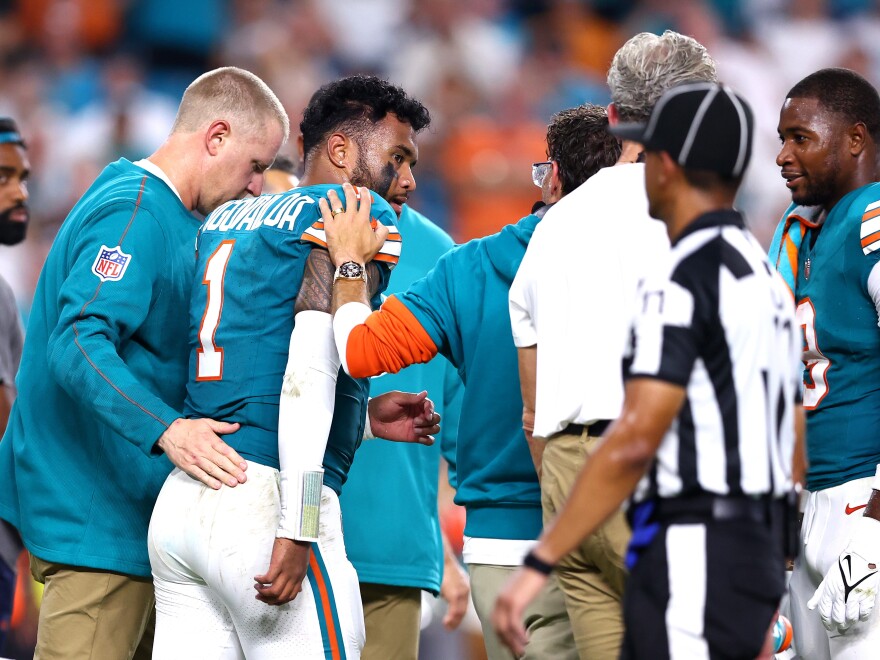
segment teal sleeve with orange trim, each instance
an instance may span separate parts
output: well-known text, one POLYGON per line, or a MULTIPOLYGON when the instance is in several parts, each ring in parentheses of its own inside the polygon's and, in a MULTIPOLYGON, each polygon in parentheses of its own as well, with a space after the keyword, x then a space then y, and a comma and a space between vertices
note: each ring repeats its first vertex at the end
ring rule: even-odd
POLYGON ((389 297, 380 310, 368 316, 365 323, 355 327, 350 333, 346 346, 346 363, 350 374, 354 377, 374 376, 384 372, 394 373, 411 364, 426 362, 439 352, 459 365, 461 341, 454 301, 456 286, 452 264, 459 248, 454 248, 443 256, 426 276, 414 282, 402 293, 389 297))
POLYGON ((464 363, 462 332, 457 301, 460 286, 466 298, 472 288, 472 282, 467 269, 473 266, 471 259, 475 256, 472 249, 458 246, 443 255, 432 270, 424 277, 416 281, 402 293, 398 297, 401 303, 412 315, 437 348, 436 350, 461 368, 464 363))
POLYGON ((135 377, 128 363, 138 360, 135 353, 122 355, 137 338, 154 302, 163 293, 157 285, 159 271, 169 263, 163 230, 150 213, 132 201, 116 201, 99 208, 76 237, 68 257, 67 272, 58 294, 59 319, 48 340, 47 359, 51 374, 69 395, 103 423, 150 455, 154 444, 165 430, 180 414, 155 395, 135 377))
POLYGON ((412 314, 395 296, 391 296, 383 304, 381 308, 368 316, 365 322, 352 329, 346 344, 346 361, 349 374, 355 378, 371 377, 384 373, 396 373, 405 367, 413 364, 429 362, 437 353, 437 347, 412 314))

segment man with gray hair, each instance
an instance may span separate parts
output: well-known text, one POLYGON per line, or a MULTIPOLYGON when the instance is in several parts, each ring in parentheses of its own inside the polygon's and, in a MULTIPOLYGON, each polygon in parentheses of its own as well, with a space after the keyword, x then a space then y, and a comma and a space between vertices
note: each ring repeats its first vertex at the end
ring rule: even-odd
POLYGON ((236 431, 237 424, 181 417, 188 371, 188 304, 195 266, 193 248, 199 224, 193 210, 205 215, 227 200, 261 194, 264 173, 289 134, 289 120, 279 101, 262 80, 245 70, 229 67, 207 72, 186 89, 171 134, 153 155, 133 163, 123 159, 108 165, 66 218, 46 259, 36 291, 17 382, 18 394, 0 450, 0 517, 17 527, 31 556, 32 574, 46 585, 40 613, 37 658, 150 657, 154 600, 146 538, 150 516, 159 490, 174 465, 213 488, 244 483, 246 462, 218 436, 236 431))
MULTIPOLYGON (((620 413, 623 402, 621 363, 635 302, 637 286, 649 266, 667 254, 669 245, 663 225, 648 216, 641 145, 625 140, 618 166, 602 170, 552 208, 536 230, 510 291, 510 309, 514 342, 518 348, 524 405, 523 423, 541 478, 544 525, 554 518, 571 492, 576 478, 607 427, 620 413)), ((631 532, 620 511, 556 566, 581 658, 617 658, 623 634, 621 603, 626 575, 624 557, 631 532)), ((668 30, 660 36, 644 32, 633 37, 616 53, 607 76, 612 100, 608 108, 609 123, 646 121, 663 91, 688 80, 715 81, 715 65, 704 47, 692 38, 668 30)), ((535 565, 528 556, 525 566, 535 565)))

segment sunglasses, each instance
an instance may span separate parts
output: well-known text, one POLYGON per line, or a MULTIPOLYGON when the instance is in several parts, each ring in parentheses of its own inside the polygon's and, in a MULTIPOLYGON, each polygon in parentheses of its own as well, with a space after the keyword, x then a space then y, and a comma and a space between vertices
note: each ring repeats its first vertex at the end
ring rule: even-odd
POLYGON ((532 163, 532 180, 535 186, 541 188, 546 177, 552 166, 552 161, 547 161, 543 162, 532 163))

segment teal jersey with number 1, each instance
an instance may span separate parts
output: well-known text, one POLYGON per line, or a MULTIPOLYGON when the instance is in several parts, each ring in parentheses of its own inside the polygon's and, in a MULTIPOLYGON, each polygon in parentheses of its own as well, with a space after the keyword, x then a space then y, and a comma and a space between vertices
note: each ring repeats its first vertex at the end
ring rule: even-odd
POLYGON ((880 258, 880 184, 872 183, 849 193, 836 204, 820 227, 807 229, 800 247, 795 291, 798 325, 802 328, 805 351, 804 402, 807 413, 807 451, 809 463, 807 485, 810 490, 829 488, 855 479, 873 475, 880 458, 880 332, 877 310, 869 290, 869 276, 880 258))
MULTIPOLYGON (((244 458, 278 469, 278 405, 294 321, 294 309, 310 250, 325 243, 318 200, 333 188, 344 199, 341 186, 315 185, 280 193, 226 203, 207 217, 199 232, 197 265, 190 306, 190 369, 185 411, 187 417, 205 417, 242 424, 240 430, 223 438, 244 458)), ((366 379, 354 380, 341 371, 337 382, 336 407, 324 461, 326 484, 339 493, 362 435, 369 385, 366 379)), ((380 291, 387 285, 390 268, 399 259, 400 245, 395 213, 385 199, 373 194, 372 217, 390 229, 389 237, 376 260, 385 265, 380 291)))

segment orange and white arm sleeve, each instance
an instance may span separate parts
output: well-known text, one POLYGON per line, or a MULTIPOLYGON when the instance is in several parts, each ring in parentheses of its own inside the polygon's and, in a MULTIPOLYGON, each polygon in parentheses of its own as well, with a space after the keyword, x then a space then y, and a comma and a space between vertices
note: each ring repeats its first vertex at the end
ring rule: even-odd
POLYGON ((396 373, 410 364, 429 362, 439 350, 429 335, 409 309, 395 297, 391 295, 377 312, 372 312, 368 306, 358 302, 347 303, 336 311, 333 322, 334 334, 342 366, 349 375, 355 378, 371 377, 383 373, 396 373))

